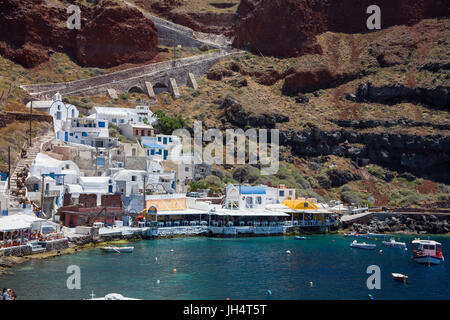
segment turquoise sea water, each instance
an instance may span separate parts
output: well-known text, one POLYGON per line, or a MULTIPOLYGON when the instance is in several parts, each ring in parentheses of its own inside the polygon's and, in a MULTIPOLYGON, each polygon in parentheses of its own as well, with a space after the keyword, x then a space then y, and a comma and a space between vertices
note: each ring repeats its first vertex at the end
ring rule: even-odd
POLYGON ((19 299, 85 299, 93 291, 98 297, 110 293, 120 293, 126 296, 145 299, 267 299, 267 289, 272 292, 271 299, 366 299, 369 293, 377 299, 450 299, 450 237, 430 237, 442 243, 444 256, 449 261, 437 266, 420 265, 411 260, 410 242, 414 237, 400 236, 401 241, 406 241, 408 250, 386 247, 381 244, 382 239, 364 241, 377 244, 376 250, 353 249, 348 246, 353 239, 337 235, 315 235, 303 240, 296 240, 292 237, 240 238, 234 239, 192 238, 169 240, 151 240, 134 243, 135 249, 132 254, 106 254, 97 249, 87 250, 77 254, 21 264, 12 269, 14 275, 0 275, 0 286, 15 289, 19 299), (381 290, 369 290, 365 284, 369 275, 365 272, 369 265, 378 265, 381 270, 381 290), (81 270, 81 290, 68 290, 65 284, 70 275, 65 272, 69 265, 78 265, 81 270), (394 281, 391 277, 392 271, 409 275, 409 285, 394 281))

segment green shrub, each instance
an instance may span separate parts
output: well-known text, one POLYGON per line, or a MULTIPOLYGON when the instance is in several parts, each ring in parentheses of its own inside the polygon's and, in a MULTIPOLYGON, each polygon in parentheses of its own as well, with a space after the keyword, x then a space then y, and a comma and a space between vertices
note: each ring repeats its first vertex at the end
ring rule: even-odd
POLYGON ((200 50, 204 52, 209 50, 209 46, 206 44, 202 44, 199 48, 200 50))
POLYGON ((173 117, 169 116, 168 116, 161 110, 157 109, 154 113, 158 120, 154 127, 160 130, 161 133, 170 135, 171 134, 172 134, 174 130, 183 128, 186 124, 186 120, 181 117, 183 116, 179 115, 173 117))

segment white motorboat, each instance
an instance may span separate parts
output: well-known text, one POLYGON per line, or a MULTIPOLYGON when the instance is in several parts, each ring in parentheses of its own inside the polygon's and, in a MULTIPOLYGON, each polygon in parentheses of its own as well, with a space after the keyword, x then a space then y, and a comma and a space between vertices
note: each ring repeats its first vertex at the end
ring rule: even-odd
POLYGON ((408 277, 409 276, 398 273, 392 273, 392 276, 394 280, 405 282, 407 281, 408 277))
POLYGON ((108 294, 103 297, 95 298, 95 296, 92 292, 91 295, 91 299, 86 299, 89 300, 140 300, 140 299, 125 297, 123 295, 116 293, 112 293, 108 294))
POLYGON ((390 241, 383 241, 382 244, 386 246, 400 248, 406 248, 406 243, 404 242, 398 242, 393 238, 391 238, 390 241))
POLYGON ((371 250, 375 249, 376 245, 374 244, 369 244, 364 242, 362 243, 358 243, 355 239, 350 245, 350 247, 355 248, 371 250))
POLYGON ((101 247, 100 250, 104 251, 102 252, 115 253, 129 253, 133 252, 134 248, 135 247, 123 247, 109 246, 107 247, 101 247))

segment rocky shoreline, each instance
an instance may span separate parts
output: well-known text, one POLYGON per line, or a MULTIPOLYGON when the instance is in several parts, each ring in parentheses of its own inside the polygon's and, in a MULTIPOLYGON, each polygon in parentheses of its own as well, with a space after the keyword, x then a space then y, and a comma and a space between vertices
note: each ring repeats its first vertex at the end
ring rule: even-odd
POLYGON ((92 241, 92 239, 83 241, 71 242, 69 243, 69 247, 64 249, 58 250, 47 251, 40 253, 17 257, 19 256, 0 256, 0 275, 5 274, 12 274, 12 269, 16 264, 20 264, 32 260, 39 260, 52 258, 65 255, 69 255, 78 253, 85 250, 92 249, 96 249, 102 246, 124 244, 132 243, 143 239, 139 237, 134 238, 120 239, 106 239, 99 241, 92 241))
POLYGON ((396 233, 419 234, 445 234, 450 233, 450 224, 447 217, 441 217, 439 218, 435 215, 421 215, 418 214, 414 215, 395 215, 388 217, 375 217, 366 223, 354 223, 350 225, 344 223, 342 226, 342 230, 354 231, 358 233, 396 233))

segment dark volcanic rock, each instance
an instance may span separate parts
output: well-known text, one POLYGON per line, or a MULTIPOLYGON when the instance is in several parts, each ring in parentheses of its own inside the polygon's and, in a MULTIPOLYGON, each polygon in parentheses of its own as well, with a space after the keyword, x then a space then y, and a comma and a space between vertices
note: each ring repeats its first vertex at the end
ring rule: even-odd
POLYGON ((450 108, 450 87, 444 87, 440 86, 433 89, 423 88, 409 88, 402 85, 385 86, 379 87, 373 86, 370 82, 359 84, 356 93, 357 101, 361 102, 365 101, 389 104, 395 104, 403 101, 424 103, 433 106, 450 108))
POLYGON ((248 126, 258 128, 274 128, 276 123, 289 122, 289 117, 275 112, 269 109, 264 112, 256 112, 251 109, 246 109, 239 103, 230 96, 227 96, 224 100, 220 107, 224 110, 224 114, 227 121, 239 127, 244 128, 248 126))
POLYGON ((291 147, 292 152, 299 156, 313 156, 333 155, 345 157, 356 157, 368 158, 372 163, 377 163, 393 170, 402 172, 406 171, 421 177, 429 177, 439 181, 450 181, 450 173, 447 169, 450 165, 450 136, 437 134, 420 136, 401 133, 377 132, 365 132, 343 129, 326 131, 313 126, 299 131, 288 130, 280 132, 280 144, 291 147), (364 146, 355 149, 351 144, 360 144, 364 146))
POLYGON ((333 187, 338 187, 343 185, 351 181, 357 180, 361 180, 361 176, 357 174, 353 174, 353 173, 347 170, 342 171, 342 170, 337 169, 333 169, 328 171, 327 171, 326 175, 327 174, 331 183, 332 188, 333 187))

